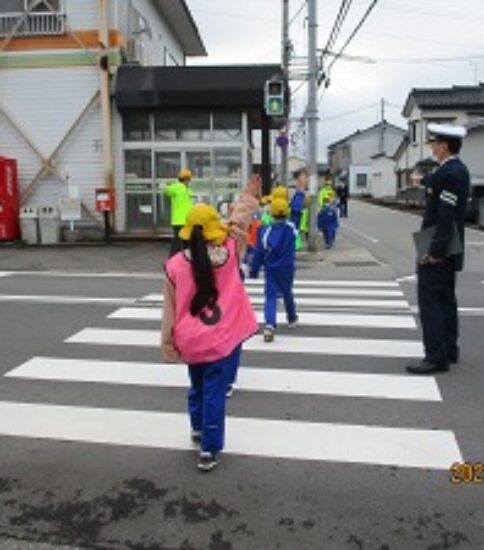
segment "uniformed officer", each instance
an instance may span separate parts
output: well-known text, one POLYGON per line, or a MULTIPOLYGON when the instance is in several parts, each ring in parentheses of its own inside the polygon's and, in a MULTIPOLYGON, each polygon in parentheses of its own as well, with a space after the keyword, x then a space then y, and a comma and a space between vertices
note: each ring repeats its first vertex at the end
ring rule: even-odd
POLYGON ((466 207, 470 188, 469 172, 458 156, 466 131, 464 127, 429 123, 428 127, 433 155, 441 165, 434 173, 426 175, 420 182, 426 187, 426 202, 422 225, 422 229, 435 226, 433 238, 427 253, 417 267, 418 293, 418 302, 423 335, 425 358, 419 363, 406 366, 408 371, 415 374, 427 374, 449 370, 449 365, 457 363, 459 359, 457 302, 455 293, 456 273, 463 268, 463 253, 448 256, 446 253, 456 228, 460 236, 463 251, 464 247, 464 231, 466 207))

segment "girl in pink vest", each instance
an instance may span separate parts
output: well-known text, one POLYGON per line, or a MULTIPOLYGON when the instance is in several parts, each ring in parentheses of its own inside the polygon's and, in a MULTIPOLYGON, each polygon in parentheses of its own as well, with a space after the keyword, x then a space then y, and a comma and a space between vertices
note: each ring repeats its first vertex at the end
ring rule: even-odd
POLYGON ((175 362, 181 359, 188 367, 191 386, 188 397, 188 405, 193 441, 200 444, 199 469, 209 471, 218 464, 220 453, 224 445, 225 407, 227 385, 239 359, 242 342, 258 331, 257 321, 239 273, 239 256, 245 245, 244 240, 251 217, 258 205, 257 197, 260 191, 260 178, 253 175, 232 211, 228 226, 222 223, 216 209, 205 204, 196 204, 189 213, 186 225, 180 230, 180 237, 189 242, 188 250, 180 252, 168 260, 165 266, 164 308, 162 330, 162 352, 165 362, 175 362))

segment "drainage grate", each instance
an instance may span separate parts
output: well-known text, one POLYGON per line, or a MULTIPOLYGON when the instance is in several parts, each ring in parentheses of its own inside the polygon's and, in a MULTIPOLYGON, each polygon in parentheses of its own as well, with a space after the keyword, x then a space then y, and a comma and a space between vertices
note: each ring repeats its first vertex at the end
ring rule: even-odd
POLYGON ((374 261, 336 261, 332 263, 337 267, 378 267, 382 265, 378 262, 374 261))

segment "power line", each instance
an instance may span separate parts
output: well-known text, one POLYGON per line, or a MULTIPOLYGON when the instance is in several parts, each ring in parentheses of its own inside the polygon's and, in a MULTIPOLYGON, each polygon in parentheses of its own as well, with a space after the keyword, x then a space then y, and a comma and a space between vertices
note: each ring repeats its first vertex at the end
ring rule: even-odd
POLYGON ((378 2, 378 0, 373 0, 360 21, 347 39, 338 53, 334 58, 328 67, 327 72, 328 76, 331 69, 341 56, 346 48, 356 35, 363 25, 371 13, 378 2))
MULTIPOLYGON (((337 39, 347 15, 350 7, 353 0, 342 0, 340 6, 339 10, 332 28, 327 42, 325 47, 322 52, 332 50, 333 45, 337 39)), ((321 60, 323 56, 322 53, 321 60)))

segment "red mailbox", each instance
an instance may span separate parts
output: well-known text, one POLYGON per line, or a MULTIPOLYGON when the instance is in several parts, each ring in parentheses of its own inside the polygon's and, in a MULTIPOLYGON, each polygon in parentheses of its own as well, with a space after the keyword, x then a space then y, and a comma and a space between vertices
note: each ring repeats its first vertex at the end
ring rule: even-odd
POLYGON ((96 211, 101 212, 113 212, 115 209, 115 197, 114 188, 108 187, 103 187, 101 188, 96 188, 96 211))
POLYGON ((0 157, 0 241, 16 240, 20 238, 19 221, 19 202, 18 187, 17 164, 16 160, 3 157, 0 157))

